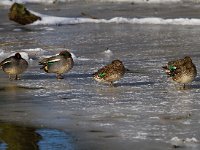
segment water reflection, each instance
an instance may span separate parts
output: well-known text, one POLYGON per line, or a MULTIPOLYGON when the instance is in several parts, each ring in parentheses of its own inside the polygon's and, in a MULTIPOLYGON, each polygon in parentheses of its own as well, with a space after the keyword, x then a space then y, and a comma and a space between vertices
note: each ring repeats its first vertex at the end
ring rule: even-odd
POLYGON ((74 149, 72 143, 72 138, 69 136, 64 132, 54 129, 39 129, 32 127, 10 123, 0 122, 0 149, 3 150, 40 150, 51 149, 58 150, 63 149, 68 150, 72 150, 74 149))
POLYGON ((36 134, 36 130, 35 128, 22 126, 16 125, 9 123, 0 123, 0 140, 6 144, 7 146, 6 150, 39 150, 39 148, 37 144, 42 138, 37 132, 36 134))

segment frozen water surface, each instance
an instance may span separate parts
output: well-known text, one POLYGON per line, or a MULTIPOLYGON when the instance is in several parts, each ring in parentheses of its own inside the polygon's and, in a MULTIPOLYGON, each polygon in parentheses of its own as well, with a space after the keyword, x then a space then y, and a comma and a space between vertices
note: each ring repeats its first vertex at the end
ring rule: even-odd
MULTIPOLYGON (((199 49, 200 31, 199 26, 163 25, 132 24, 102 23, 97 24, 93 23, 87 23, 71 25, 39 25, 21 26, 9 21, 6 17, 7 9, 3 7, 0 12, 2 20, 0 24, 0 60, 16 52, 23 52, 28 55, 30 67, 22 76, 22 80, 18 81, 9 81, 7 76, 1 70, 0 75, 0 118, 1 122, 10 122, 38 128, 35 132, 41 135, 45 139, 53 136, 53 142, 60 141, 64 143, 62 131, 57 134, 52 134, 54 130, 43 130, 39 128, 56 129, 69 133, 75 146, 70 146, 67 148, 63 145, 63 149, 139 149, 150 149, 154 150, 159 149, 165 150, 172 149, 179 146, 184 149, 192 150, 200 150, 200 128, 199 114, 200 104, 199 100, 200 82, 198 75, 195 81, 188 85, 186 90, 181 90, 178 85, 168 80, 161 67, 170 60, 181 58, 187 55, 191 56, 199 72, 200 56, 199 49), (64 75, 65 79, 61 80, 57 80, 54 74, 47 74, 39 69, 38 62, 41 58, 56 54, 63 49, 67 49, 74 54, 75 62, 74 68, 68 73, 64 75), (118 59, 122 60, 125 66, 134 72, 128 73, 119 81, 113 87, 95 82, 92 78, 92 74, 104 65, 109 63, 114 59, 118 59)), ((64 10, 57 10, 59 6, 48 6, 32 4, 28 6, 37 9, 44 7, 53 7, 47 13, 59 16, 64 10)), ((56 149, 48 146, 48 142, 46 143, 40 140, 39 144, 40 148, 56 149)), ((104 3, 102 4, 96 4, 97 8, 104 9, 104 3)), ((171 12, 165 13, 160 17, 172 16, 171 12)), ((195 15, 186 11, 181 15, 195 15)), ((77 8, 78 4, 70 5, 70 8, 77 8)), ((113 16, 116 14, 108 12, 108 15, 113 16)), ((75 11, 71 11, 71 15, 78 13, 75 11)), ((1 143, 1 147, 6 147, 5 143, 1 143)), ((139 11, 142 16, 146 14, 139 11)), ((128 10, 127 16, 131 15, 128 10)), ((116 13, 120 14, 115 8, 116 13)), ((123 11, 123 15, 127 14, 123 11)))

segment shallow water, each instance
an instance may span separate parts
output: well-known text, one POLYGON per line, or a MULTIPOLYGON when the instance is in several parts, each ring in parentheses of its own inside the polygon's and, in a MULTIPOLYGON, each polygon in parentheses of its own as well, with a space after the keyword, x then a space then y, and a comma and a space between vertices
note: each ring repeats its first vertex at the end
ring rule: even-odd
MULTIPOLYGON (((35 141, 40 145, 39 149, 56 149, 56 147, 49 147, 58 144, 60 149, 152 149, 173 149, 171 142, 172 137, 177 137, 181 139, 190 138, 195 138, 200 141, 199 118, 199 113, 200 105, 199 101, 200 81, 198 75, 195 81, 188 85, 187 90, 181 90, 178 85, 168 80, 161 67, 168 61, 190 55, 198 70, 200 70, 199 47, 200 31, 199 26, 154 25, 114 24, 85 24, 54 26, 21 26, 9 21, 6 17, 6 9, 1 9, 2 22, 0 25, 0 44, 1 60, 6 56, 17 51, 24 51, 28 53, 31 59, 29 63, 30 67, 22 76, 20 81, 9 81, 7 76, 0 70, 0 118, 2 126, 11 122, 14 127, 19 124, 29 128, 34 128, 34 134, 40 134, 40 136, 47 136, 47 139, 51 138, 53 143, 43 142, 38 139, 35 141), (56 80, 55 75, 51 74, 46 74, 39 69, 38 62, 42 57, 55 54, 64 49, 69 49, 75 56, 75 66, 69 73, 65 74, 65 80, 56 80), (92 74, 102 66, 117 58, 122 60, 125 66, 136 73, 127 73, 124 78, 117 82, 114 87, 97 83, 92 78, 92 74), (72 146, 68 148, 64 146, 63 136, 69 137, 69 142, 72 146), (47 129, 57 130, 57 134, 51 134, 51 130, 47 129), (113 53, 105 53, 106 48, 110 49, 113 53)), ((199 141, 183 144, 182 149, 195 150, 200 149, 199 141)), ((8 143, 3 139, 4 143, 0 146, 5 148, 8 143)), ((30 7, 39 8, 45 6, 30 5, 30 7)), ((47 13, 51 13, 55 12, 55 8, 47 13)), ((71 15, 78 13, 72 11, 71 15)), ((141 15, 145 15, 145 13, 140 12, 141 15)), ((17 137, 24 136, 16 134, 17 137)), ((20 133, 24 131, 20 128, 20 133)), ((78 7, 74 4, 74 8, 78 7)))

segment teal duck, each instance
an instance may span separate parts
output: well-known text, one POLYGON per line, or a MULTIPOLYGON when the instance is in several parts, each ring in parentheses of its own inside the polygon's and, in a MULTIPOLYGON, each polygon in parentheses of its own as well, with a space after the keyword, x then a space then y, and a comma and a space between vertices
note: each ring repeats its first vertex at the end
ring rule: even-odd
POLYGON ((15 75, 15 80, 21 79, 18 76, 18 75, 23 73, 23 72, 27 70, 28 66, 28 62, 24 59, 22 57, 20 54, 21 53, 16 53, 15 55, 8 58, 7 58, 0 63, 0 65, 4 72, 9 75, 9 79, 13 79, 12 78, 11 76, 15 75))
POLYGON ((40 68, 43 69, 45 72, 50 73, 56 73, 57 75, 57 79, 63 79, 63 78, 62 74, 66 72, 67 72, 73 68, 74 63, 73 59, 71 55, 68 51, 63 51, 59 53, 59 55, 48 57, 50 58, 45 58, 39 62, 40 65, 44 65, 40 68))
POLYGON ((172 78, 172 80, 178 83, 182 83, 183 84, 183 88, 185 88, 185 84, 193 81, 195 78, 197 74, 196 66, 193 64, 192 59, 188 56, 184 57, 186 58, 180 59, 173 61, 167 62, 169 63, 165 66, 163 66, 163 68, 168 76, 172 78))
POLYGON ((109 85, 113 86, 113 82, 114 82, 122 78, 126 71, 126 69, 123 64, 120 60, 113 60, 112 63, 107 65, 100 69, 96 72, 93 74, 93 78, 97 81, 99 82, 111 84, 109 85))

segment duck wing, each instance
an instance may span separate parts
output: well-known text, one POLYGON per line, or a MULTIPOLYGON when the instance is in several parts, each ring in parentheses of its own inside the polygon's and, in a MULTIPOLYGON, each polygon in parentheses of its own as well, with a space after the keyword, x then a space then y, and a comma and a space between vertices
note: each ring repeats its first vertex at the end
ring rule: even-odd
POLYGON ((0 63, 0 66, 2 66, 8 63, 12 62, 13 56, 10 57, 5 59, 0 63))
POLYGON ((58 56, 53 56, 51 57, 42 59, 39 63, 41 65, 47 65, 48 63, 52 63, 57 62, 61 60, 58 56))
POLYGON ((104 79, 108 77, 114 73, 115 71, 115 67, 114 69, 112 64, 108 64, 110 65, 105 66, 97 71, 94 75, 98 76, 99 78, 104 79))

